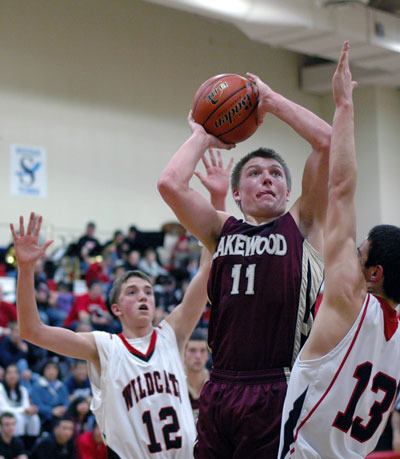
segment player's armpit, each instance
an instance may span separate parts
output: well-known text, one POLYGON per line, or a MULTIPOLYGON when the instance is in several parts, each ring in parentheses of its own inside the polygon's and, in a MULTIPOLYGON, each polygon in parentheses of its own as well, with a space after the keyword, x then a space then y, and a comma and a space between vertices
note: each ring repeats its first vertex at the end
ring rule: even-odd
POLYGON ((89 361, 99 367, 99 358, 95 339, 92 333, 77 333, 71 330, 65 328, 49 326, 42 324, 30 332, 26 332, 20 337, 38 346, 59 354, 83 360, 89 361))

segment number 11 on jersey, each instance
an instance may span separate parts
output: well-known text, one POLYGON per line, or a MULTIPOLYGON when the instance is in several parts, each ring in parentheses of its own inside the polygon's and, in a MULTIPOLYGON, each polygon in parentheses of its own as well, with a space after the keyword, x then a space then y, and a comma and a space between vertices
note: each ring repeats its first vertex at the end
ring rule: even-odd
MULTIPOLYGON (((254 295, 254 290, 255 270, 256 264, 251 264, 246 267, 245 276, 247 280, 247 285, 246 289, 244 293, 247 295, 254 295)), ((233 295, 239 294, 239 285, 241 274, 243 264, 235 264, 232 268, 231 276, 233 280, 232 288, 230 293, 233 295)))

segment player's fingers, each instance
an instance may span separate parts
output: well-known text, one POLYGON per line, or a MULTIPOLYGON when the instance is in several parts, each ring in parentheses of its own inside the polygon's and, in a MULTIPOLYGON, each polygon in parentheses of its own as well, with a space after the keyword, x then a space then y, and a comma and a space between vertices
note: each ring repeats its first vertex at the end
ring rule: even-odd
POLYGON ((217 165, 217 160, 215 154, 214 149, 211 148, 210 147, 209 152, 210 159, 212 166, 216 167, 217 165))
POLYGON ((30 215, 27 228, 27 235, 29 235, 31 234, 35 224, 35 216, 34 212, 31 212, 30 215))
POLYGON ((217 164, 219 168, 223 168, 223 164, 222 157, 220 150, 217 150, 217 164))
POLYGON ((257 126, 261 126, 259 125, 263 124, 264 119, 265 115, 265 114, 260 115, 258 112, 256 118, 257 126))
POLYGON ((12 236, 14 240, 15 241, 17 237, 17 235, 13 224, 11 222, 10 225, 10 229, 12 236))
POLYGON ((348 62, 348 56, 349 42, 347 41, 345 41, 343 45, 342 51, 340 56, 339 61, 338 68, 342 70, 346 65, 348 62))
POLYGON ((252 73, 248 72, 247 71, 246 75, 248 79, 256 83, 259 81, 261 81, 260 77, 252 73))
POLYGON ((205 168, 207 170, 211 167, 209 162, 206 156, 207 155, 203 155, 202 157, 202 161, 205 168))
POLYGON ((25 235, 24 222, 23 216, 20 216, 19 219, 19 234, 21 237, 25 235))
POLYGON ((42 253, 44 254, 49 246, 55 241, 51 240, 50 241, 46 241, 42 247, 42 253))
POLYGON ((42 223, 42 217, 41 215, 37 217, 36 222, 33 233, 35 237, 36 236, 39 236, 40 231, 42 223))

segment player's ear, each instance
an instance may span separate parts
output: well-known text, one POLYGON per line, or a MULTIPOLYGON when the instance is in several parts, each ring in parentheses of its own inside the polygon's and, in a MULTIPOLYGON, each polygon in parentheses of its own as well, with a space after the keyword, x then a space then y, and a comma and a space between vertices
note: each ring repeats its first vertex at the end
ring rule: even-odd
POLYGON ((370 282, 375 283, 379 283, 383 278, 383 268, 381 265, 377 265, 369 268, 368 267, 369 280, 370 282))
POLYGON ((239 206, 240 208, 240 193, 238 189, 234 189, 232 192, 232 195, 235 201, 239 206))
POLYGON ((119 317, 121 315, 121 311, 118 304, 117 303, 113 303, 111 306, 111 310, 115 316, 119 317))

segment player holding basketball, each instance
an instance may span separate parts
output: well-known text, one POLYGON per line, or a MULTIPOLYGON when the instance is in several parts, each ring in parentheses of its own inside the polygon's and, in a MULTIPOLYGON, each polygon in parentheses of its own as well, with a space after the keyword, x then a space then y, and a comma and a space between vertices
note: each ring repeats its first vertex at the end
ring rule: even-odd
POLYGON ((159 190, 182 224, 202 242, 214 254, 208 289, 211 308, 209 339, 214 365, 210 380, 204 387, 201 398, 198 425, 198 440, 195 452, 196 458, 275 458, 278 452, 280 422, 289 371, 313 320, 310 313, 322 278, 322 258, 317 251, 322 251, 323 237, 322 230, 326 207, 328 161, 331 127, 314 114, 273 91, 257 77, 249 76, 257 85, 259 92, 258 120, 260 124, 266 113, 271 113, 286 123, 312 145, 312 151, 304 169, 302 194, 287 213, 286 207, 291 189, 290 173, 283 159, 272 150, 260 149, 244 157, 234 168, 231 181, 233 196, 245 217, 245 221, 238 220, 224 212, 218 212, 198 193, 188 185, 203 151, 212 146, 228 149, 189 117, 192 134, 174 155, 159 179, 159 190))
POLYGON ((349 46, 346 41, 333 80, 333 94, 336 107, 333 124, 329 171, 329 194, 324 248, 325 280, 323 299, 310 336, 295 363, 289 385, 283 413, 279 458, 363 458, 373 450, 385 425, 396 397, 400 376, 400 333, 395 308, 400 301, 400 227, 383 225, 373 228, 364 242, 356 249, 356 224, 354 198, 356 186, 356 158, 355 153, 352 91, 355 86, 348 65, 349 46))

